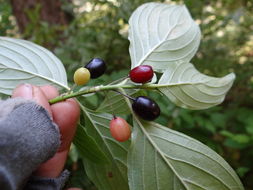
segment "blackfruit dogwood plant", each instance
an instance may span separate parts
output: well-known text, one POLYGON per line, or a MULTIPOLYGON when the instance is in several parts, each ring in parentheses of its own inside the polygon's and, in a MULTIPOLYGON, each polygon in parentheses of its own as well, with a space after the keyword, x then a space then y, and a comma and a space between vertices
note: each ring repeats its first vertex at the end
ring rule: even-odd
MULTIPOLYGON (((95 110, 90 110, 80 103, 83 118, 80 123, 74 140, 74 144, 83 160, 84 167, 88 176, 100 190, 219 190, 244 190, 243 186, 235 172, 222 157, 203 144, 192 138, 154 122, 142 120, 132 109, 131 101, 121 94, 126 94, 134 98, 137 89, 152 90, 157 90, 179 107, 197 110, 206 109, 219 104, 223 101, 235 78, 233 72, 219 79, 200 73, 190 62, 199 47, 201 33, 199 27, 191 17, 186 7, 182 5, 174 5, 158 3, 148 3, 141 6, 134 11, 129 21, 129 31, 131 66, 130 70, 141 65, 150 65, 155 72, 152 81, 147 83, 133 83, 129 77, 108 85, 89 86, 77 92, 71 92, 67 82, 66 72, 60 60, 49 51, 33 43, 23 40, 4 37, 0 37, 0 93, 10 95, 13 89, 20 83, 30 83, 38 85, 50 84, 65 89, 66 93, 50 101, 51 104, 61 101, 68 98, 78 96, 79 100, 86 101, 84 94, 95 93, 103 91, 106 95, 102 104, 95 110), (124 142, 120 142, 114 139, 110 132, 110 121, 116 118, 113 114, 127 114, 131 115, 132 134, 130 139, 124 142), (161 73, 161 78, 157 77, 156 73, 161 73)), ((91 78, 96 77, 96 72, 91 74, 91 78)))

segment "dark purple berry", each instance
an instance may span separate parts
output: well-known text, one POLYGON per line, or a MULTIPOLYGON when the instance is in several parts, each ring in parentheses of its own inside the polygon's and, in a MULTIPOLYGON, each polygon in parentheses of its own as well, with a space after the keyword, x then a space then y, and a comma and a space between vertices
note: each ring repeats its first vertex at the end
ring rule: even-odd
POLYGON ((136 67, 130 71, 129 76, 132 81, 136 83, 145 83, 151 81, 151 80, 153 77, 154 72, 153 71, 152 67, 148 65, 141 65, 136 67))
POLYGON ((136 114, 140 117, 145 120, 151 121, 156 119, 160 114, 160 109, 156 102, 155 102, 151 99, 145 96, 139 96, 134 100, 132 104, 132 108, 136 114))
POLYGON ((102 59, 98 58, 93 58, 95 59, 90 60, 86 66, 84 67, 87 68, 90 72, 90 74, 92 79, 97 78, 104 74, 106 69, 106 64, 102 59))

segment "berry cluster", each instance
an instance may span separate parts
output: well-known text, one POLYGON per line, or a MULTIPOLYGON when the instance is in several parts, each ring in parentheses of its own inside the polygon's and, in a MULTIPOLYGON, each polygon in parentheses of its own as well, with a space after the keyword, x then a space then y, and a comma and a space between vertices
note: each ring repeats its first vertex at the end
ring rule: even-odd
MULTIPOLYGON (((132 108, 135 113, 141 118, 145 120, 151 121, 156 119, 160 114, 160 109, 155 101, 145 96, 141 96, 134 98, 128 96, 117 91, 115 91, 129 98, 132 102, 132 108)), ((91 79, 97 78, 104 74, 106 69, 106 64, 102 59, 98 58, 94 58, 87 63, 84 67, 77 69, 74 75, 74 80, 75 84, 79 85, 83 85, 87 83, 91 79)), ((112 137, 121 142, 127 141, 131 135, 131 128, 129 124, 122 118, 114 116, 110 123, 110 130, 112 137)), ((133 68, 129 73, 129 77, 132 82, 144 84, 151 81, 153 77, 154 72, 151 66, 147 65, 143 65, 133 68)))
POLYGON ((76 70, 74 74, 74 80, 75 84, 80 85, 84 85, 88 83, 90 79, 90 78, 94 79, 99 77, 104 74, 104 73, 106 69, 106 65, 104 61, 102 59, 98 58, 93 58, 95 59, 90 60, 87 65, 76 70))

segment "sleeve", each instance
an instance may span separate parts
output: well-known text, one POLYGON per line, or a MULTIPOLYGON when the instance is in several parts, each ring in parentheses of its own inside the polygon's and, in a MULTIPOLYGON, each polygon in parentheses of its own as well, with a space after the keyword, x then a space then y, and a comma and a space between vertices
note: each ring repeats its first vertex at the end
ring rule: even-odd
POLYGON ((63 171, 61 175, 57 178, 46 178, 38 177, 34 176, 30 178, 26 185, 24 189, 27 190, 60 190, 64 187, 65 183, 69 176, 69 171, 65 170, 66 171, 63 171))
POLYGON ((25 189, 31 189, 35 190, 44 189, 56 190, 60 189, 67 177, 67 172, 63 173, 58 179, 50 179, 35 177, 31 177, 33 171, 41 164, 53 156, 56 152, 60 144, 60 135, 58 127, 52 120, 52 119, 45 109, 34 102, 17 98, 0 102, 0 189, 9 190, 23 189, 26 184, 25 189), (31 188, 28 186, 35 187, 37 188, 31 188))

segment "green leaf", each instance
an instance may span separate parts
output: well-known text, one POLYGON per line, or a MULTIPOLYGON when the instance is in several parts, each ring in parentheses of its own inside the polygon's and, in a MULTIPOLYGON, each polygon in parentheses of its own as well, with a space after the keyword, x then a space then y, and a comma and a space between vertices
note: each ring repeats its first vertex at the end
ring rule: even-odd
POLYGON ((170 64, 179 64, 182 62, 188 62, 195 54, 198 48, 200 41, 200 35, 201 37, 199 26, 195 23, 190 14, 185 6, 173 5, 158 3, 145 3, 134 11, 130 18, 129 23, 130 28, 129 31, 130 48, 129 49, 132 63, 131 68, 141 65, 151 65, 156 72, 164 72, 170 64))
POLYGON ((79 157, 78 151, 75 145, 73 144, 71 144, 71 145, 68 156, 69 156, 72 161, 73 162, 77 162, 79 157))
POLYGON ((252 146, 252 144, 248 144, 247 142, 247 144, 243 144, 238 142, 231 138, 232 139, 227 138, 226 140, 225 138, 224 144, 225 146, 230 147, 236 149, 244 149, 248 147, 252 146))
POLYGON ((111 91, 107 92, 106 91, 106 96, 104 100, 101 104, 97 110, 99 112, 104 112, 114 114, 112 113, 122 114, 126 114, 130 113, 129 109, 126 105, 126 103, 123 96, 115 92, 111 91))
POLYGON ((251 137, 245 134, 236 134, 235 136, 234 134, 233 140, 241 144, 246 144, 250 142, 251 141, 251 137))
POLYGON ((246 125, 246 129, 247 133, 251 134, 252 136, 253 134, 253 123, 248 123, 248 125, 246 125))
POLYGON ((164 73, 158 83, 163 86, 159 88, 162 93, 166 95, 170 100, 178 106, 185 108, 196 110, 205 109, 222 103, 224 99, 226 94, 231 87, 235 78, 234 73, 229 74, 224 77, 220 78, 211 77, 203 74, 197 71, 193 65, 189 63, 183 63, 179 65, 170 65, 164 73))
MULTIPOLYGON (((74 139, 73 142, 82 158, 86 158, 93 162, 97 163, 102 164, 108 163, 109 161, 107 157, 103 152, 99 146, 92 137, 88 135, 85 128, 80 124, 79 124, 77 128, 76 134, 74 139)), ((88 125, 91 125, 90 121, 88 120, 86 121, 85 122, 85 126, 88 127, 88 125)))
POLYGON ((212 123, 216 126, 221 128, 225 128, 226 124, 226 114, 222 113, 213 113, 209 116, 211 117, 210 119, 212 123))
MULTIPOLYGON (((108 113, 115 114, 115 113, 120 115, 121 114, 129 114, 130 112, 130 110, 126 103, 125 98, 124 96, 116 92, 110 91, 106 93, 106 95, 105 99, 101 104, 97 110, 99 112, 104 112, 108 113)), ((127 95, 132 96, 139 90, 135 90, 131 89, 129 90, 124 90, 125 92, 123 93, 129 94, 127 95)))
POLYGON ((222 130, 221 132, 220 130, 220 134, 226 137, 233 138, 234 136, 234 134, 226 130, 222 130))
POLYGON ((23 83, 29 83, 39 85, 54 85, 62 88, 69 89, 67 85, 67 81, 66 72, 60 60, 48 50, 31 42, 19 39, 10 38, 6 37, 0 37, 0 93, 11 95, 12 91, 18 84, 23 83))
POLYGON ((163 190, 242 190, 244 189, 238 177, 231 167, 216 153, 205 145, 187 136, 155 123, 140 122, 138 119, 135 119, 135 123, 133 128, 132 143, 129 150, 128 161, 128 174, 130 189, 135 190, 143 189, 148 190, 152 190, 156 189, 163 190))
POLYGON ((113 116, 109 114, 93 112, 82 107, 85 115, 85 120, 89 120, 92 124, 86 126, 87 131, 88 135, 92 136, 101 149, 109 159, 109 164, 97 164, 88 160, 84 160, 84 164, 86 172, 90 179, 91 179, 98 189, 103 190, 119 190, 119 186, 121 190, 129 190, 127 178, 127 156, 128 148, 130 144, 130 141, 124 142, 119 142, 112 138, 110 132, 109 127, 109 123, 113 116))
POLYGON ((244 177, 246 173, 250 171, 250 168, 246 167, 239 167, 237 170, 237 172, 240 177, 244 177))

